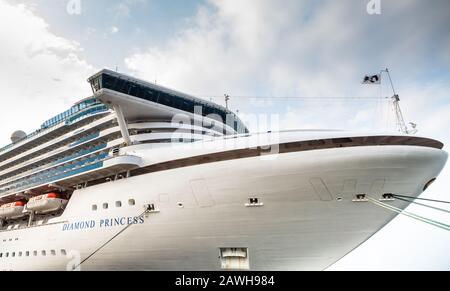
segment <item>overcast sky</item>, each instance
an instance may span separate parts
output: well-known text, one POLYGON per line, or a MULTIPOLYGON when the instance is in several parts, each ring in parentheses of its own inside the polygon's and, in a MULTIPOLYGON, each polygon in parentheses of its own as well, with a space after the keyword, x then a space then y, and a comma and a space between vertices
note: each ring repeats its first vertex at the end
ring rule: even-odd
MULTIPOLYGON (((384 98, 392 95, 385 78, 381 86, 361 86, 363 75, 390 67, 406 119, 419 125, 419 135, 436 138, 450 144, 450 0, 423 0, 381 1, 381 14, 370 15, 367 11, 368 0, 305 1, 295 0, 206 0, 202 1, 174 0, 80 0, 81 7, 72 6, 68 8, 69 0, 0 0, 0 136, 0 144, 7 145, 12 131, 22 129, 29 133, 36 129, 47 119, 65 110, 78 100, 91 94, 86 78, 102 68, 111 68, 182 91, 223 103, 223 93, 231 95, 231 108, 243 114, 255 113, 278 114, 282 129, 305 128, 332 128, 370 130, 395 130, 394 116, 384 98), (368 97, 373 99, 344 99, 348 97, 368 97)), ((336 269, 450 269, 450 233, 400 216, 365 244, 336 265, 336 269)), ((423 196, 450 201, 450 172, 447 168, 437 182, 423 196)), ((450 224, 450 214, 413 206, 410 211, 450 224)))

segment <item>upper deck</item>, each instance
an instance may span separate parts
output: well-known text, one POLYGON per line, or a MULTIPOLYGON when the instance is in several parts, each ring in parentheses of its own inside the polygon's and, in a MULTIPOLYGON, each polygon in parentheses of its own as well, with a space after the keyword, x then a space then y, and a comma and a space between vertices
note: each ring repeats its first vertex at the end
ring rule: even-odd
POLYGON ((232 129, 230 133, 236 133, 240 134, 249 132, 244 123, 240 120, 238 116, 231 111, 217 104, 164 87, 141 80, 119 73, 104 69, 91 77, 88 80, 96 97, 106 104, 111 103, 119 103, 123 102, 125 96, 132 97, 126 100, 125 115, 132 118, 138 118, 145 114, 149 114, 159 117, 165 117, 170 119, 178 113, 182 113, 190 115, 200 115, 203 117, 208 117, 223 124, 232 129), (141 105, 133 106, 133 103, 138 104, 138 100, 148 105, 143 112, 141 105))
POLYGON ((76 124, 80 126, 92 121, 93 117, 106 113, 108 110, 107 106, 106 106, 93 97, 89 97, 76 104, 66 111, 53 117, 42 124, 40 128, 18 141, 10 144, 0 149, 0 163, 12 158, 17 155, 48 141, 60 136, 70 131, 73 127, 72 125, 76 124))

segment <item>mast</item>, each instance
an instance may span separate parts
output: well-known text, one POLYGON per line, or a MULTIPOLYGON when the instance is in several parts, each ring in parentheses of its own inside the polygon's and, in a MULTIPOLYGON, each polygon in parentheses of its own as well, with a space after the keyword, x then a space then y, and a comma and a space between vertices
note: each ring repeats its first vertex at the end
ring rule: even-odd
POLYGON ((413 134, 417 132, 417 130, 415 130, 415 126, 414 124, 414 129, 410 131, 407 126, 405 122, 404 118, 400 105, 400 98, 396 91, 388 68, 384 69, 386 70, 382 70, 382 72, 386 72, 388 76, 392 90, 394 95, 391 97, 393 102, 393 107, 396 117, 396 124, 399 131, 405 134, 413 134))

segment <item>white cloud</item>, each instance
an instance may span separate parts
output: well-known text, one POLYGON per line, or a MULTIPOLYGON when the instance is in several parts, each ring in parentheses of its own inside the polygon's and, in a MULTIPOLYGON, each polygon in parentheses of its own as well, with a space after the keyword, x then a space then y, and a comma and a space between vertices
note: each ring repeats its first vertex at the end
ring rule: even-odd
POLYGON ((119 28, 115 26, 112 26, 110 30, 111 34, 115 34, 119 32, 119 28))
POLYGON ((37 16, 26 5, 11 5, 4 0, 0 0, 0 60, 0 80, 1 94, 0 121, 2 125, 0 129, 0 142, 5 145, 9 142, 9 136, 14 130, 21 129, 30 132, 38 128, 42 122, 66 109, 79 99, 91 95, 90 88, 86 81, 87 77, 94 72, 94 68, 78 56, 82 50, 78 43, 69 40, 55 35, 49 31, 49 26, 43 19, 37 16))
MULTIPOLYGON (((426 62, 422 54, 431 42, 432 32, 450 22, 443 12, 435 13, 430 4, 414 0, 409 0, 408 4, 384 3, 383 16, 369 16, 366 12, 366 5, 360 1, 326 1, 319 5, 305 1, 285 0, 281 5, 278 1, 262 0, 235 1, 231 0, 209 0, 209 6, 202 6, 188 25, 162 47, 149 47, 129 56, 125 61, 129 69, 135 74, 149 80, 157 79, 159 83, 193 93, 220 95, 226 92, 231 95, 298 96, 316 97, 353 96, 380 97, 380 91, 375 87, 359 85, 363 74, 372 73, 388 65, 394 68, 395 76, 400 76, 404 88, 410 88, 419 72, 416 67, 426 62), (416 14, 428 22, 417 24, 414 18, 416 14), (396 41, 385 43, 383 39, 396 41)), ((281 108, 286 114, 282 123, 289 128, 311 123, 307 116, 327 127, 331 124, 348 128, 386 128, 387 102, 349 103, 336 103, 310 104, 297 103, 289 106, 302 105, 285 111, 286 105, 270 106, 268 110, 281 108), (323 108, 333 109, 324 117, 323 108)), ((442 58, 449 54, 440 49, 435 49, 429 53, 442 58)), ((433 106, 440 101, 431 94, 426 100, 433 106)), ((440 89, 450 91, 449 84, 440 89)), ((390 93, 385 88, 383 97, 390 93)), ((431 65, 422 69, 431 69, 431 65)), ((243 108, 246 112, 252 108, 243 108)))
POLYGON ((306 26, 298 21, 307 15, 306 8, 315 5, 297 1, 283 1, 282 5, 276 1, 227 1, 215 0, 210 2, 214 8, 201 8, 190 26, 168 42, 167 47, 153 47, 131 56, 126 61, 129 68, 141 76, 153 79, 157 74, 159 81, 181 89, 196 92, 221 92, 230 90, 242 93, 255 91, 255 87, 262 87, 269 95, 272 91, 278 95, 289 94, 312 95, 329 95, 336 94, 336 88, 342 89, 344 84, 353 81, 355 66, 344 49, 352 39, 357 30, 353 27, 339 28, 336 23, 350 16, 351 12, 347 11, 345 5, 334 2, 328 4, 306 26))

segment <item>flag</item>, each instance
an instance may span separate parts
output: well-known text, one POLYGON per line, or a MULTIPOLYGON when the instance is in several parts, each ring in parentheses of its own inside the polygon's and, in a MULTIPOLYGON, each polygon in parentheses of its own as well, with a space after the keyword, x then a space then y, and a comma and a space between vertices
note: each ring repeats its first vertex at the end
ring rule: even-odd
POLYGON ((363 81, 362 84, 381 84, 381 75, 379 74, 375 75, 367 75, 365 76, 363 81))

